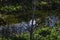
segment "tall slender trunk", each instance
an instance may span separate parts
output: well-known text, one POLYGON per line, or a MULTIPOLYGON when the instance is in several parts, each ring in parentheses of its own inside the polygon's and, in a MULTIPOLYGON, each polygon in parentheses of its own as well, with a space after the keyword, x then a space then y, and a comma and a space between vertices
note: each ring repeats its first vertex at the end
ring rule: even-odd
POLYGON ((33 23, 34 19, 34 15, 36 8, 35 4, 36 0, 32 0, 32 12, 33 10, 32 15, 32 23, 30 33, 30 40, 33 40, 33 27, 34 27, 33 23))

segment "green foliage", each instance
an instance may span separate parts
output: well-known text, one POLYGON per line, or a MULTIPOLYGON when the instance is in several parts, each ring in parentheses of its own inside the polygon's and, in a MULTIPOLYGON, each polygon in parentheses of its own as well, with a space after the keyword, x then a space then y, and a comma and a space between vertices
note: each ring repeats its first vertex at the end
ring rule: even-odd
POLYGON ((26 40, 26 38, 24 37, 15 37, 17 36, 11 38, 13 39, 10 40, 26 40))
POLYGON ((16 16, 13 15, 8 15, 5 19, 6 23, 10 23, 10 24, 14 23, 18 23, 18 19, 14 17, 16 16))
MULTIPOLYGON (((43 28, 39 28, 33 32, 33 40, 60 40, 60 32, 57 31, 56 27, 51 28, 49 27, 41 27, 43 28)), ((27 33, 23 33, 19 35, 13 36, 9 39, 11 40, 29 40, 30 38, 30 36, 28 32, 27 33)))
POLYGON ((41 28, 36 31, 35 30, 34 36, 35 40, 58 40, 58 35, 59 35, 57 30, 55 26, 54 28, 44 27, 46 28, 41 28))
POLYGON ((58 15, 60 13, 59 8, 60 7, 59 4, 60 4, 60 1, 59 0, 36 0, 32 3, 33 0, 30 0, 28 1, 28 0, 0 0, 0 12, 2 14, 3 13, 3 14, 16 14, 20 16, 19 18, 21 17, 21 18, 24 18, 25 21, 28 18, 28 20, 31 19, 32 13, 34 13, 36 19, 38 16, 39 18, 43 18, 44 19, 42 16, 46 17, 46 15, 58 15), (35 11, 33 10, 33 8, 35 6, 36 8, 35 8, 35 11), (28 16, 28 17, 25 17, 28 16), (25 14, 23 15, 23 14, 25 14), (27 15, 28 14, 28 15, 27 15))
MULTIPOLYGON (((3 15, 4 16, 4 19, 6 23, 10 23, 11 25, 12 23, 18 23, 19 21, 25 20, 26 21, 26 20, 30 20, 33 12, 35 16, 35 18, 39 17, 38 18, 41 18, 42 22, 44 22, 44 19, 47 15, 59 15, 60 14, 60 11, 59 10, 60 10, 60 0, 36 0, 36 1, 34 1, 34 3, 32 3, 33 0, 0 0, 0 12, 2 14, 2 13, 5 14, 6 13, 7 14, 7 13, 10 14, 11 13, 11 14, 17 14, 18 16, 17 18, 15 17, 16 15, 11 15, 9 16, 9 15, 3 15), (35 6, 36 8, 35 11, 34 10, 32 10, 33 8, 32 7, 35 6), (18 13, 19 13, 19 14, 18 13)), ((43 27, 43 28, 39 28, 33 32, 33 40, 60 40, 60 35, 58 34, 58 31, 56 31, 56 28, 54 27, 54 28, 45 27, 45 28, 43 27)), ((26 34, 23 37, 20 37, 20 38, 17 37, 12 37, 12 40, 16 40, 19 39, 19 40, 29 40, 29 34, 28 35, 26 34)), ((4 24, 1 21, 0 24, 4 24)), ((3 19, 0 19, 0 21, 3 19)), ((2 18, 2 17, 1 18, 2 18)))
POLYGON ((38 34, 43 36, 46 37, 48 35, 50 35, 50 31, 46 30, 48 31, 44 30, 46 31, 42 30, 42 32, 38 34))
POLYGON ((0 7, 0 10, 3 11, 9 12, 12 11, 21 10, 22 8, 22 6, 18 5, 20 6, 17 5, 15 6, 8 6, 0 7))

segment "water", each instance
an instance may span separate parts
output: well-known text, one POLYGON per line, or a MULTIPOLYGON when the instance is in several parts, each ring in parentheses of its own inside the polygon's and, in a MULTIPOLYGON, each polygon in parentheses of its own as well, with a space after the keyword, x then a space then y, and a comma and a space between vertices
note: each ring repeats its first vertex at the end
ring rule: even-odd
MULTIPOLYGON (((28 23, 23 21, 20 23, 18 23, 10 25, 5 25, 4 30, 9 30, 12 34, 12 32, 15 33, 19 34, 22 33, 29 31, 29 30, 32 26, 32 21, 31 19, 28 23)), ((33 19, 33 25, 37 24, 36 23, 35 19, 34 21, 33 19)), ((1 25, 0 27, 0 31, 2 31, 3 30, 1 25)), ((33 27, 35 27, 34 25, 33 27)))
POLYGON ((58 17, 56 16, 48 16, 45 21, 45 25, 47 26, 54 27, 58 20, 58 17))
MULTIPOLYGON (((23 33, 29 31, 30 28, 32 27, 32 19, 28 23, 23 21, 21 23, 12 24, 12 25, 5 25, 5 29, 7 29, 9 27, 9 29, 11 33, 13 31, 15 33, 19 34, 19 33, 23 33), (13 27, 13 28, 12 28, 13 27)), ((57 21, 58 21, 58 17, 57 16, 48 16, 45 21, 45 24, 46 26, 54 27, 57 21)), ((35 28, 35 25, 39 23, 36 23, 37 22, 36 20, 33 20, 33 25, 34 25, 33 28, 35 28)), ((2 27, 0 27, 0 31, 3 30, 2 27)), ((38 21, 39 22, 39 21, 38 21)))

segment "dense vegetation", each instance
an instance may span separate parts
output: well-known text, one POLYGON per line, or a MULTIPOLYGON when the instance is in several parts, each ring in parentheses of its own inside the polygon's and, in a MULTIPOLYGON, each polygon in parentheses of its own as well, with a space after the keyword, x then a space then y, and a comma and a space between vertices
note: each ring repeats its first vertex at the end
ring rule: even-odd
MULTIPOLYGON (((41 20, 44 19, 45 19, 46 16, 50 15, 54 15, 59 16, 60 10, 59 12, 60 8, 60 1, 58 0, 34 0, 36 1, 32 0, 27 1, 29 0, 0 0, 0 13, 4 15, 5 15, 9 14, 7 15, 12 15, 16 17, 14 18, 18 20, 19 23, 21 19, 22 20, 26 21, 30 20, 32 16, 33 11, 35 16, 34 18, 41 18, 41 20), (33 10, 34 7, 34 12, 33 10), (28 17, 28 20, 27 19, 28 17)), ((4 17, 6 16, 2 16, 4 17)), ((5 20, 5 19, 4 18, 4 20, 5 20)), ((13 23, 14 23, 14 22, 13 21, 13 23)), ((44 21, 44 20, 43 20, 43 21, 44 21)))
MULTIPOLYGON (((43 28, 39 27, 38 29, 33 32, 33 40, 60 40, 60 31, 57 30, 57 27, 52 28, 48 27, 41 27, 43 28)), ((10 39, 13 40, 30 40, 29 37, 29 33, 23 33, 19 35, 15 35, 14 37, 14 35, 10 37, 8 37, 4 38, 8 40, 10 39), (6 38, 10 38, 8 39, 6 38)), ((4 39, 3 38, 3 40, 4 40, 4 39)))
MULTIPOLYGON (((59 34, 59 31, 57 30, 57 27, 49 28, 49 27, 45 27, 45 24, 44 23, 45 23, 45 19, 46 19, 46 17, 48 17, 48 16, 58 16, 58 18, 59 19, 58 22, 56 24, 60 25, 60 0, 0 0, 0 25, 3 25, 3 26, 8 24, 16 24, 16 23, 20 23, 21 21, 24 21, 27 22, 32 19, 32 16, 34 14, 34 19, 36 19, 39 18, 41 21, 39 21, 41 23, 39 24, 38 28, 36 28, 36 30, 34 30, 34 32, 33 32, 33 40, 60 40, 60 34, 59 34), (42 26, 43 26, 43 27, 42 26), (42 27, 42 28, 41 28, 42 27)), ((18 39, 18 40, 29 40, 29 37, 30 37, 29 33, 27 33, 22 35, 22 34, 19 37, 18 36, 13 36, 11 38, 8 38, 12 40, 17 40, 18 39), (16 39, 15 38, 16 38, 16 39)))

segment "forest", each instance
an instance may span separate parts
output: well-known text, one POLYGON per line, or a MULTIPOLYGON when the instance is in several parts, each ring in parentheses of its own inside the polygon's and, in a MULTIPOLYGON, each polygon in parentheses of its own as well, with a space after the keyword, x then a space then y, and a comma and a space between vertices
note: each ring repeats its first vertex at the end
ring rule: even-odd
POLYGON ((60 0, 0 0, 0 40, 60 40, 60 0))

